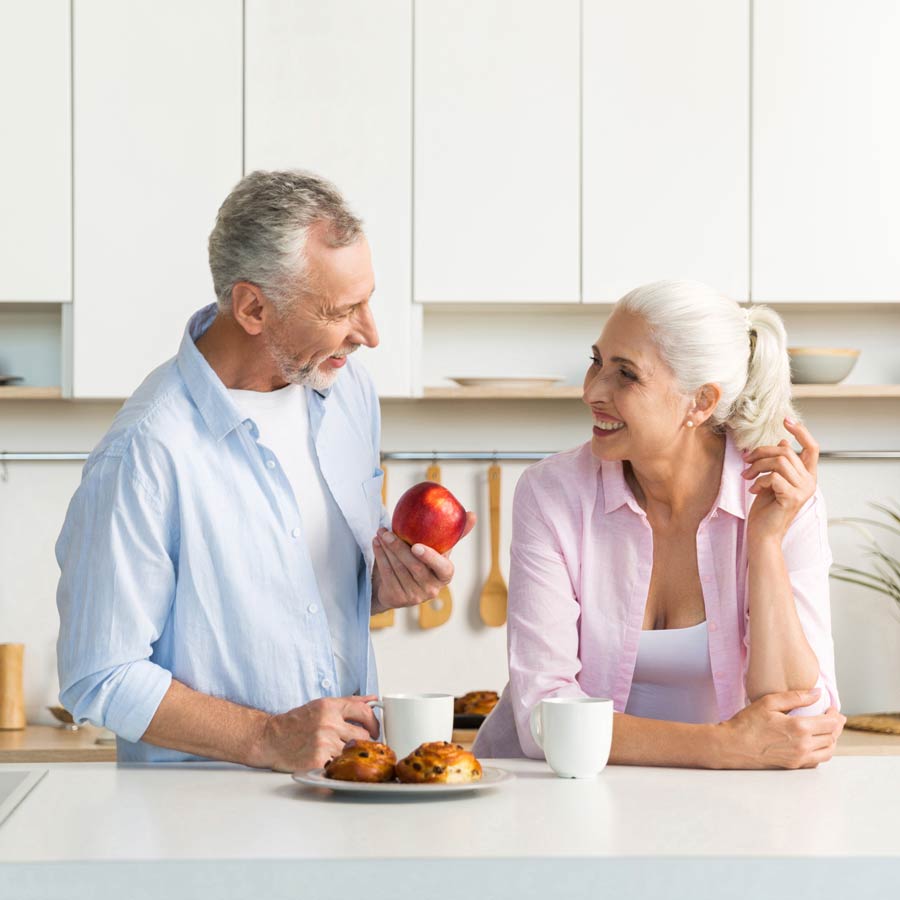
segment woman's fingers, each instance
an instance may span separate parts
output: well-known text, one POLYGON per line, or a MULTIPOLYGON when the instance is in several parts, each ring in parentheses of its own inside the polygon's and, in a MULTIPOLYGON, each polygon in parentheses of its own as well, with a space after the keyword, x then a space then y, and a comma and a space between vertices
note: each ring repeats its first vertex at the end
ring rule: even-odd
POLYGON ((800 458, 807 470, 815 477, 819 455, 819 446, 807 428, 802 423, 786 417, 784 421, 786 429, 797 439, 801 447, 800 458))
POLYGON ((829 748, 818 750, 811 753, 806 759, 801 768, 814 768, 821 764, 828 762, 833 758, 833 746, 829 748))
POLYGON ((777 473, 773 472, 757 478, 749 490, 750 493, 757 495, 768 489, 772 491, 776 496, 783 497, 796 488, 782 476, 777 473))
POLYGON ((801 486, 804 475, 801 474, 793 463, 787 456, 768 457, 758 460, 742 472, 742 478, 749 480, 765 473, 776 472, 787 481, 797 487, 801 486))

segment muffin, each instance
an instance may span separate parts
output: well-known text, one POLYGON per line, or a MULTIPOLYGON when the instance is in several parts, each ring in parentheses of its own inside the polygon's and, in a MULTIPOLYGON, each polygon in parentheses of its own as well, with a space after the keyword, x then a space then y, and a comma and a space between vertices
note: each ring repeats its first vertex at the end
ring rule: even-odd
POLYGON ((379 783, 392 781, 395 775, 396 755, 386 744, 376 742, 351 740, 345 746, 341 754, 328 762, 323 770, 326 778, 345 781, 379 783))
POLYGON ((472 691, 454 700, 454 715, 474 715, 487 716, 493 709, 499 699, 498 694, 493 691, 472 691))
POLYGON ((414 784, 437 783, 468 783, 480 780, 482 776, 482 769, 479 762, 472 753, 455 744, 444 742, 428 742, 421 745, 396 765, 396 775, 400 782, 414 784))

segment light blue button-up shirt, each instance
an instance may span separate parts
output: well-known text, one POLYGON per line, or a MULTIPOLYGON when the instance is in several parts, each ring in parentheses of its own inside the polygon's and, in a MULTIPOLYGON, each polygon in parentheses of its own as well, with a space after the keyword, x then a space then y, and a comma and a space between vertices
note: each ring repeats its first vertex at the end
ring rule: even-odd
MULTIPOLYGON (((327 618, 301 527, 302 517, 291 487, 275 454, 259 442, 255 422, 243 417, 194 343, 216 316, 213 304, 192 316, 177 356, 152 372, 116 416, 108 433, 89 457, 55 549, 61 572, 57 598, 60 620, 58 647, 60 699, 77 721, 106 726, 117 734, 119 761, 179 761, 198 757, 140 742, 173 677, 200 692, 276 714, 336 692, 337 679, 327 618)), ((330 390, 321 392, 306 387, 311 431, 321 471, 359 547, 356 607, 355 663, 361 693, 378 693, 369 628, 373 535, 386 518, 381 500, 382 472, 379 467, 380 417, 376 392, 364 369, 351 357, 330 390)))

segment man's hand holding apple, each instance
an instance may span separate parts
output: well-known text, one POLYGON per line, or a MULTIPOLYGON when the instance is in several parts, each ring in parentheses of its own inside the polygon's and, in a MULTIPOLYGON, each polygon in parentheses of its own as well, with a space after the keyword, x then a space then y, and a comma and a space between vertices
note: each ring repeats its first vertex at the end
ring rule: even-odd
POLYGON ((381 527, 373 540, 374 556, 372 614, 390 609, 414 606, 436 598, 442 588, 451 582, 455 569, 449 558, 450 549, 475 526, 476 514, 467 512, 449 491, 434 482, 424 482, 408 490, 397 503, 392 521, 392 532, 381 527))

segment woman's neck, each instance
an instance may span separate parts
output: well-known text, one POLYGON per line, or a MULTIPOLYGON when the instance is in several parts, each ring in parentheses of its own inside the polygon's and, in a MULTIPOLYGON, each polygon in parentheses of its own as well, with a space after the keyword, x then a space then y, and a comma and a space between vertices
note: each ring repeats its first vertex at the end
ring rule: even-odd
POLYGON ((652 524, 665 525, 672 521, 699 521, 706 515, 719 492, 726 444, 725 436, 704 428, 695 432, 666 455, 649 460, 629 460, 624 463, 624 473, 638 503, 647 513, 652 524))

